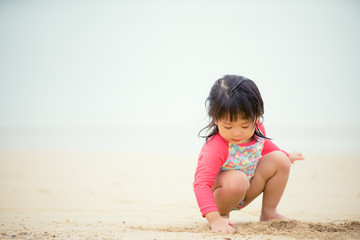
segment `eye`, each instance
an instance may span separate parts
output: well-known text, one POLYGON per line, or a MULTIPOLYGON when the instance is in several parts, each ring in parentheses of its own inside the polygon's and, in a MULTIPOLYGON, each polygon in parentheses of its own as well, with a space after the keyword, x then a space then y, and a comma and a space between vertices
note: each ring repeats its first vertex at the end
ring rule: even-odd
POLYGON ((245 129, 249 127, 249 125, 245 126, 242 126, 243 129, 245 129))
POLYGON ((224 126, 225 129, 231 129, 233 127, 229 126, 224 126))

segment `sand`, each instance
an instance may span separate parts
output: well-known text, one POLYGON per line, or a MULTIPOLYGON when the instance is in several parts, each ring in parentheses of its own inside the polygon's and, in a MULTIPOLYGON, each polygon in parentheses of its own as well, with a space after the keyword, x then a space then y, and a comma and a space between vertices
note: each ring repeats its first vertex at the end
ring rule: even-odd
POLYGON ((212 233, 207 223, 200 215, 192 190, 192 184, 196 163, 196 154, 179 154, 175 157, 171 155, 151 153, 133 154, 117 152, 33 151, 0 151, 0 238, 5 239, 165 239, 285 239, 360 239, 360 177, 358 173, 360 164, 359 157, 355 155, 306 155, 306 161, 294 163, 287 188, 278 211, 294 220, 258 222, 261 203, 261 197, 242 211, 233 212, 230 217, 236 224, 236 233, 229 235, 212 233))

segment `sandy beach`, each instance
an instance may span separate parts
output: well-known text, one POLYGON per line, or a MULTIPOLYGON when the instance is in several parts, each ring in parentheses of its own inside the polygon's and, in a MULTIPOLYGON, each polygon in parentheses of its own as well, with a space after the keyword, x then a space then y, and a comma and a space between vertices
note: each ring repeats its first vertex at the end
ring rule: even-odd
POLYGON ((231 218, 237 225, 235 235, 216 234, 210 231, 206 221, 201 217, 192 189, 192 184, 197 158, 195 154, 177 154, 175 160, 173 155, 149 153, 133 154, 116 152, 36 151, 8 151, 0 152, 0 237, 4 239, 180 239, 338 239, 360 239, 360 191, 359 187, 360 177, 358 170, 360 165, 358 156, 334 155, 330 156, 320 155, 308 155, 306 161, 294 163, 288 185, 278 211, 294 220, 262 222, 258 221, 261 203, 261 196, 242 211, 233 212, 231 218), (347 164, 338 164, 346 161, 347 164))
MULTIPOLYGON (((56 239, 205 240, 247 240, 360 239, 360 67, 360 1, 185 1, 70 1, 3 1, 0 7, 0 239, 56 239), (198 137, 199 131, 209 124, 206 101, 215 81, 227 74, 241 75, 254 81, 261 92, 262 101, 252 102, 254 98, 259 100, 259 93, 249 98, 249 105, 258 107, 264 103, 264 110, 252 111, 251 116, 262 114, 267 136, 282 150, 301 152, 307 160, 296 162, 292 167, 288 184, 277 211, 292 220, 259 222, 262 196, 240 211, 233 211, 230 217, 236 224, 236 233, 230 235, 213 233, 200 212, 193 191, 194 175, 198 157, 205 140, 198 137)), ((225 86, 227 99, 241 87, 239 82, 236 86, 225 86)))

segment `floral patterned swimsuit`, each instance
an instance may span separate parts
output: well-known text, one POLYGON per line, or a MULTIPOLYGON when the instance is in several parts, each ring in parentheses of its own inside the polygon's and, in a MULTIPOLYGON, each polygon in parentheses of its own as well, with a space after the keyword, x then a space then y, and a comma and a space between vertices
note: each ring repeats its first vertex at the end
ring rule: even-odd
MULTIPOLYGON (((264 145, 265 139, 259 139, 256 143, 248 146, 243 146, 229 143, 229 155, 227 159, 221 168, 221 171, 232 170, 239 170, 243 172, 247 177, 250 182, 254 175, 258 162, 261 157, 261 153, 264 145)), ((244 205, 245 197, 241 202, 236 210, 240 210, 244 205)))

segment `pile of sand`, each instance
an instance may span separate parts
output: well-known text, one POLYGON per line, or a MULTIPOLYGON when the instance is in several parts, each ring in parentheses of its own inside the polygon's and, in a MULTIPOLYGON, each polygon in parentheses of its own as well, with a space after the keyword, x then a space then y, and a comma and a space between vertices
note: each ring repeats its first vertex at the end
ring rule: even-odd
POLYGON ((137 226, 129 224, 124 221, 115 223, 98 221, 96 222, 64 220, 66 221, 49 221, 49 219, 42 221, 35 221, 28 217, 0 224, 0 238, 3 239, 100 239, 148 239, 152 240, 157 239, 217 239, 226 240, 249 239, 267 240, 294 239, 315 239, 322 240, 335 239, 339 240, 354 239, 360 239, 360 221, 351 221, 320 223, 305 222, 296 220, 284 221, 275 220, 266 222, 254 222, 238 223, 234 234, 221 234, 212 232, 209 228, 209 225, 204 223, 184 226, 180 225, 174 226, 150 226, 146 227, 139 225, 137 226))
MULTIPOLYGON (((241 223, 237 225, 234 237, 259 236, 280 236, 298 239, 317 239, 322 240, 335 239, 339 240, 344 239, 360 239, 360 221, 354 221, 333 222, 325 223, 318 223, 304 222, 295 220, 285 221, 274 220, 266 222, 253 222, 241 223)), ((209 233, 212 233, 208 225, 196 225, 198 226, 182 227, 149 228, 139 227, 131 227, 132 229, 145 231, 147 230, 152 231, 175 232, 209 233)), ((230 237, 224 239, 232 239, 230 237)))

